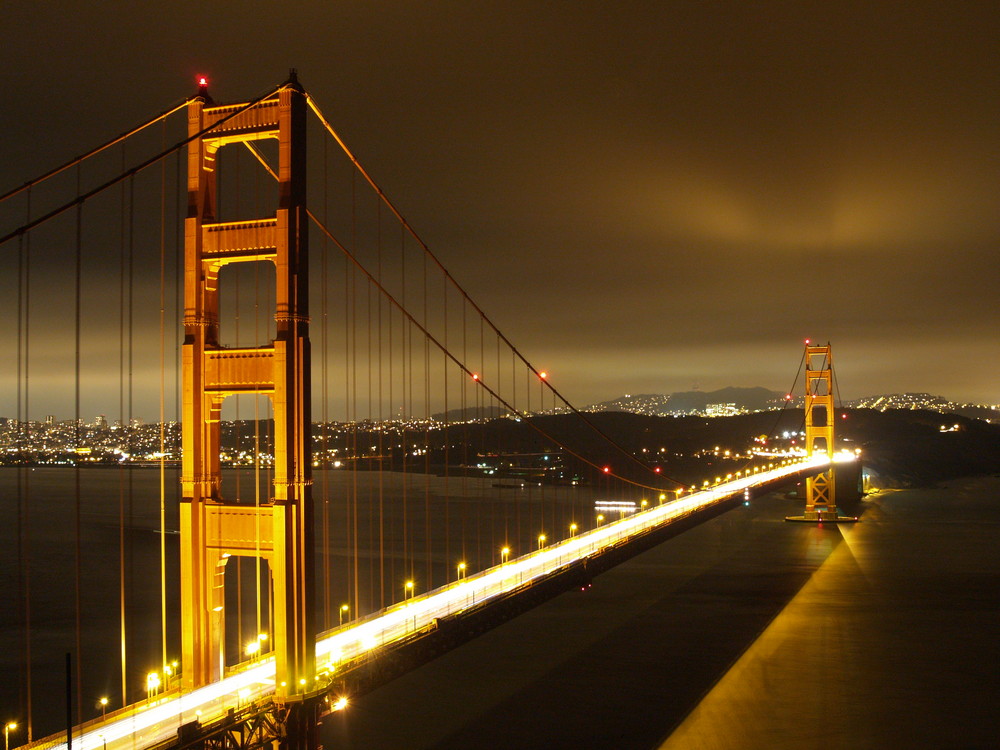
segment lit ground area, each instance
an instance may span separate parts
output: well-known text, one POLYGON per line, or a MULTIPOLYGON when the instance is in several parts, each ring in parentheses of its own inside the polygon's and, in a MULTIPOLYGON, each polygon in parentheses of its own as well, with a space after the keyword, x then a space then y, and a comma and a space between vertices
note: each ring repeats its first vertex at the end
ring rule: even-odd
POLYGON ((990 697, 1000 693, 1000 646, 993 637, 1000 610, 1000 583, 994 545, 1000 522, 1000 480, 961 481, 939 490, 884 493, 868 501, 862 525, 824 528, 782 522, 798 503, 772 495, 718 517, 599 577, 589 591, 567 593, 357 701, 327 722, 322 736, 327 748, 531 747, 642 748, 992 747, 1000 731, 1000 719, 990 708, 990 697))

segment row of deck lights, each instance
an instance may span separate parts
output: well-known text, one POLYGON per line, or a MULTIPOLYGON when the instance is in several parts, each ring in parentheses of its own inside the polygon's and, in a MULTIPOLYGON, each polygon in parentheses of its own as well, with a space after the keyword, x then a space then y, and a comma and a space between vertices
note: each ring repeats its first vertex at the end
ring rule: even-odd
MULTIPOLYGON (((750 475, 752 470, 748 469, 744 472, 740 471, 727 474, 725 478, 715 477, 715 485, 750 475)), ((404 602, 408 599, 412 599, 415 594, 415 584, 413 580, 407 580, 404 585, 404 602)), ((463 561, 458 563, 456 568, 458 581, 464 580, 467 575, 467 563, 463 561)), ((506 546, 500 550, 501 558, 501 564, 507 564, 511 550, 506 546)), ((680 498, 686 491, 697 492, 697 485, 692 485, 688 491, 684 487, 674 490, 676 498, 680 498)), ((542 533, 537 537, 538 551, 543 548, 548 538, 546 534, 542 533)), ((574 538, 580 526, 574 522, 569 525, 570 538, 574 538)), ((596 524, 599 528, 606 520, 604 514, 596 514, 596 524)), ((645 511, 649 505, 648 500, 642 499, 640 503, 640 511, 645 511)), ((658 498, 661 505, 666 501, 668 497, 666 493, 660 493, 658 498)), ((754 466, 752 471, 753 475, 760 472, 761 467, 754 466)), ((780 461, 779 466, 790 464, 791 459, 780 461)), ((775 463, 768 463, 766 471, 775 468, 775 463)), ((704 480, 703 489, 710 486, 709 480, 704 480)), ((342 610, 346 611, 347 605, 343 605, 342 610)), ((625 510, 620 512, 624 516, 625 510)))
MULTIPOLYGON (((244 650, 249 658, 257 658, 268 638, 267 633, 260 633, 255 640, 249 642, 244 650)), ((147 698, 151 699, 159 690, 162 683, 158 673, 152 672, 147 675, 147 698)), ((171 677, 178 672, 178 662, 174 661, 163 668, 165 680, 165 689, 169 690, 171 677)), ((404 586, 404 602, 415 597, 415 581, 407 580, 404 586)), ((9 750, 9 733, 19 727, 16 722, 10 721, 4 725, 5 750, 9 750)), ((457 564, 457 580, 464 580, 467 574, 467 563, 463 561, 457 564)), ((504 546, 500 551, 502 565, 508 562, 511 551, 510 546, 504 546)), ((343 625, 345 615, 349 612, 350 608, 346 603, 339 607, 339 625, 343 625)), ((102 711, 102 721, 106 720, 106 711, 109 701, 107 697, 102 697, 99 701, 102 711)), ((340 697, 332 710, 341 710, 347 706, 347 697, 340 697)), ((542 532, 537 538, 539 551, 543 548, 548 536, 542 532)), ((743 477, 745 472, 737 472, 725 476, 725 482, 743 477)), ((569 527, 570 538, 574 537, 579 527, 574 521, 569 527)), ((604 514, 598 514, 596 518, 597 526, 601 526, 605 519, 604 514)), ((649 501, 642 499, 640 505, 641 512, 647 509, 649 501)), ((659 496, 660 505, 666 500, 667 494, 662 492, 659 496)), ((678 498, 685 492, 684 487, 675 491, 678 498)), ((715 477, 715 486, 723 482, 723 477, 715 477)), ((754 466, 752 474, 760 473, 761 467, 754 466)), ((779 462, 779 466, 790 464, 790 459, 779 462)), ((774 469, 775 463, 768 463, 766 470, 774 469)), ((709 487, 709 480, 704 480, 703 487, 709 487)), ((696 491, 696 486, 692 485, 690 491, 696 491)), ((745 473, 748 477, 751 473, 748 468, 745 473)))

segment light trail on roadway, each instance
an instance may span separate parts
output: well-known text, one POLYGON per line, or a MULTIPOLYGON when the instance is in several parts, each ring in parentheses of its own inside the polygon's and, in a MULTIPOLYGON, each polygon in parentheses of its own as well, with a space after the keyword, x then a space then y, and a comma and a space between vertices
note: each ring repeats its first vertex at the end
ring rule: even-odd
MULTIPOLYGON (((316 647, 317 681, 302 688, 308 693, 323 686, 339 667, 433 626, 437 618, 447 617, 510 592, 655 527, 668 524, 750 489, 802 471, 820 468, 830 463, 826 456, 816 456, 747 475, 646 508, 487 569, 392 606, 318 636, 316 647)), ((97 719, 77 728, 82 734, 74 734, 73 747, 83 750, 112 750, 145 747, 175 738, 180 726, 196 720, 205 725, 223 717, 230 708, 241 708, 270 695, 275 691, 275 665, 273 657, 264 657, 235 667, 233 673, 219 681, 186 693, 175 689, 116 711, 105 720, 97 719)), ((65 733, 32 742, 27 748, 66 750, 65 733)), ((836 453, 834 463, 858 460, 853 453, 836 453)))

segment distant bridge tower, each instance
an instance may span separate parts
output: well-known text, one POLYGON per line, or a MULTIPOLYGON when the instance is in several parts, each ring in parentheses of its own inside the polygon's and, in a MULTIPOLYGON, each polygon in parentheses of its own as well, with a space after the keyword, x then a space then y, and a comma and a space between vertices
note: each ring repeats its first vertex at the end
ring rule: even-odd
POLYGON ((830 344, 823 346, 811 345, 807 342, 805 352, 805 437, 807 456, 811 458, 818 452, 825 454, 831 462, 825 470, 806 478, 806 502, 804 515, 786 518, 793 521, 832 522, 856 521, 856 518, 840 516, 836 503, 836 472, 832 461, 834 454, 834 428, 835 422, 833 384, 832 351, 830 344))
POLYGON ((259 557, 267 561, 271 577, 273 612, 270 636, 276 659, 276 697, 294 703, 311 690, 315 672, 315 635, 313 611, 313 547, 311 477, 310 345, 308 337, 306 175, 305 169, 306 105, 304 93, 294 78, 272 96, 249 108, 244 104, 213 106, 205 91, 188 106, 189 134, 193 137, 219 122, 219 126, 191 141, 188 147, 188 213, 185 224, 185 296, 183 360, 182 491, 180 530, 183 684, 186 691, 220 679, 224 670, 225 621, 224 571, 230 556, 259 557), (221 495, 220 447, 220 414, 224 398, 238 394, 267 394, 274 404, 274 494, 258 507, 227 502, 221 495), (227 263, 271 261, 276 269, 276 336, 268 345, 249 348, 223 348, 219 342, 218 272, 227 263), (268 138, 278 141, 278 206, 270 218, 220 223, 217 217, 217 151, 224 146, 248 144, 268 138))

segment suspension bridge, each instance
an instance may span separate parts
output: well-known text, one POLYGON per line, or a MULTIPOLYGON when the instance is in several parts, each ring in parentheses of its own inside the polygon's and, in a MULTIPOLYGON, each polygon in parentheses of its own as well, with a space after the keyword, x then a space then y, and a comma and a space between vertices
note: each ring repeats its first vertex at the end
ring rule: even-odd
POLYGON ((318 747, 317 728, 325 714, 347 709, 352 697, 663 540, 664 534, 793 480, 806 481, 804 522, 847 522, 836 507, 835 467, 856 464, 856 454, 836 451, 832 349, 807 343, 800 366, 805 390, 803 438, 794 450, 761 449, 732 458, 730 471, 706 478, 674 473, 666 449, 638 452, 563 397, 547 372, 535 367, 453 277, 367 172, 293 74, 289 81, 246 102, 216 105, 203 78, 197 94, 93 150, 1 196, 0 242, 11 261, 3 281, 10 367, 6 373, 5 497, 16 510, 15 646, 21 668, 6 736, 29 747, 318 747), (64 620, 67 637, 50 642, 48 605, 64 620), (53 715, 53 684, 66 690, 63 729, 53 715), (43 581, 60 565, 59 602, 43 581), (46 527, 58 518, 62 542, 53 542, 46 527), (118 414, 87 423, 84 410, 118 414), (64 670, 53 670, 53 653, 65 654, 64 670))

